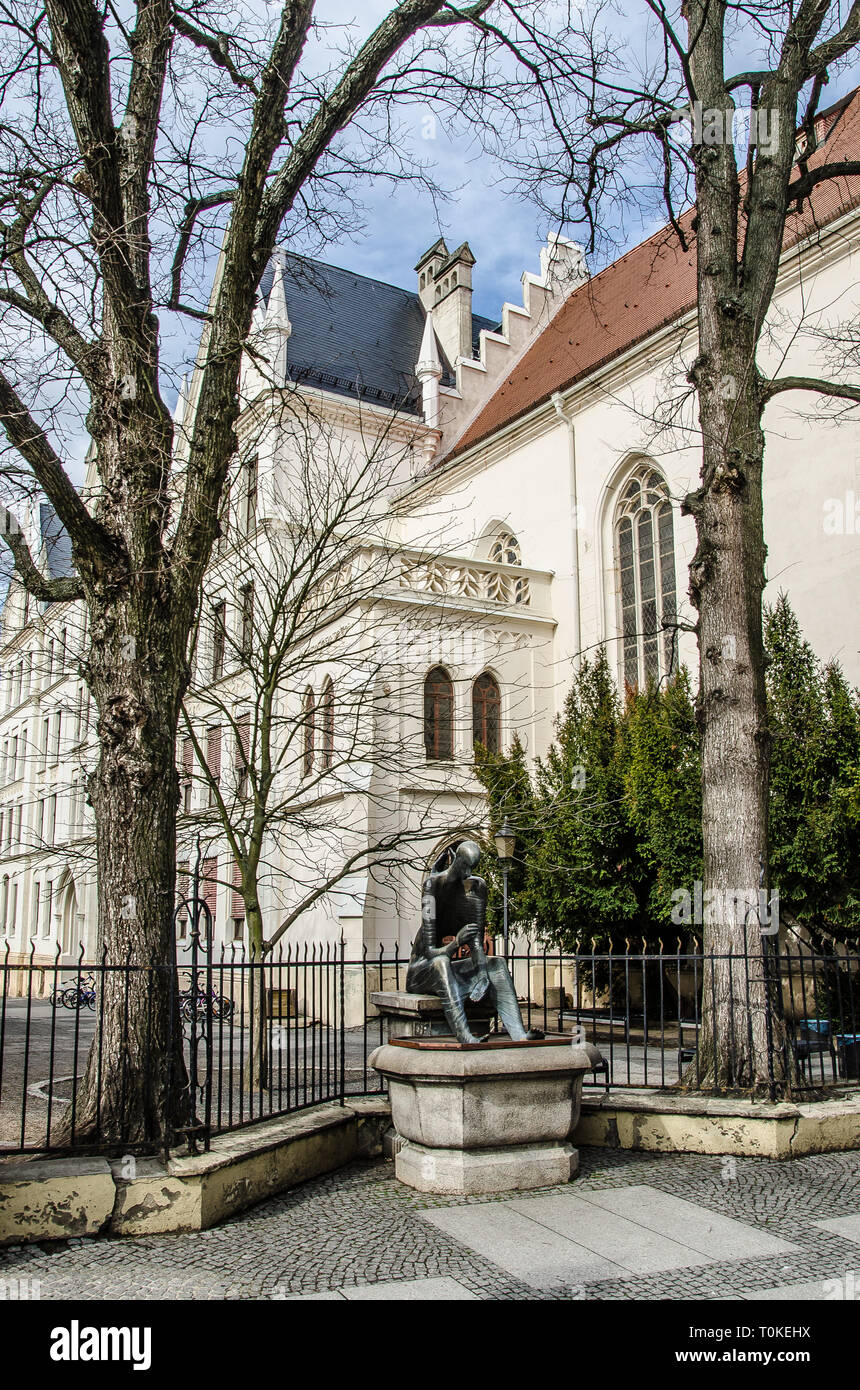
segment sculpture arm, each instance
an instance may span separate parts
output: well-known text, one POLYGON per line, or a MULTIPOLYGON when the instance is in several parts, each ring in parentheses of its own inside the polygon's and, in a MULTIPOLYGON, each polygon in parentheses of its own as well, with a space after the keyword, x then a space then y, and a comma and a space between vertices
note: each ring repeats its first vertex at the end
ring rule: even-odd
POLYGON ((451 942, 441 946, 437 944, 437 906, 435 893, 425 884, 421 905, 422 931, 422 953, 426 959, 433 959, 443 955, 451 957, 473 936, 475 928, 470 926, 463 927, 451 942))

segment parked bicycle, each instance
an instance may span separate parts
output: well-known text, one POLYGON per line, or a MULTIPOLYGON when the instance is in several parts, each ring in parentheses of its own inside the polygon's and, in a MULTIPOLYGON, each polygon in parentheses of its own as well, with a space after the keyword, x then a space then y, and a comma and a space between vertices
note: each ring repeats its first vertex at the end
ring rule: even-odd
POLYGON ((49 1002, 53 1008, 63 1007, 63 995, 68 986, 65 982, 55 984, 52 988, 49 995, 49 1002))
MULTIPOLYGON (((196 1007, 196 1012, 198 1017, 205 1014, 208 1008, 208 1001, 211 996, 212 1017, 228 1019, 235 1013, 235 1002, 225 996, 219 995, 213 987, 209 993, 202 989, 198 989, 196 1007)), ((179 992, 179 1000, 180 1014, 183 1020, 190 1021, 195 1017, 195 1005, 191 988, 179 992)))
POLYGON ((75 984, 67 986, 61 992, 61 1002, 64 1007, 70 1009, 80 1009, 85 1007, 94 1012, 96 1001, 96 992, 95 977, 89 973, 80 978, 75 984))

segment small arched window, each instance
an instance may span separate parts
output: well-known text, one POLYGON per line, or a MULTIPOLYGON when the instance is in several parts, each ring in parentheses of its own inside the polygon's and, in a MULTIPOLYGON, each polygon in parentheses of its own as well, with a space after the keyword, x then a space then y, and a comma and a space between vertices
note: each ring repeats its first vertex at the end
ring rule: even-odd
POLYGON ((446 671, 439 666, 429 672, 424 683, 424 737, 427 760, 449 760, 453 758, 453 685, 446 671))
POLYGON ((303 699, 302 713, 303 721, 303 755, 302 760, 303 776, 308 776, 313 771, 315 748, 315 702, 313 690, 308 686, 303 699))
POLYGON ((472 690, 473 742, 482 744, 489 752, 498 752, 500 744, 500 712, 501 698, 498 684, 491 674, 484 672, 475 680, 472 690))
POLYGON ((521 566, 521 550, 518 540, 512 533, 502 532, 494 540, 491 547, 489 559, 493 562, 517 566, 521 566))
POLYGON ((326 682, 321 696, 322 718, 322 765, 325 770, 332 768, 334 756, 335 701, 333 684, 330 678, 326 682))
MULTIPOLYGON (((501 532, 494 539, 491 546, 489 557, 493 563, 515 566, 522 566, 522 559, 520 546, 516 537, 511 532, 501 532)), ((517 578, 505 597, 512 598, 515 603, 522 603, 524 598, 524 581, 517 578)))
POLYGON ((624 680, 630 687, 641 687, 650 679, 657 680, 671 673, 676 664, 674 623, 677 602, 672 505, 666 483, 648 464, 643 464, 626 484, 616 512, 615 543, 620 585, 624 680))

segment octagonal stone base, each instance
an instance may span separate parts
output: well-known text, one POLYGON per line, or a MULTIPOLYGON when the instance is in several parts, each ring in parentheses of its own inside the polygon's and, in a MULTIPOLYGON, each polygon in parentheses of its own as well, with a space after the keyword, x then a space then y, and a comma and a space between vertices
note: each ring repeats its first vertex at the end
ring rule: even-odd
POLYGON ((394 1126, 401 1141, 394 1170, 401 1181, 421 1191, 456 1194, 480 1194, 541 1187, 568 1181, 577 1171, 578 1155, 567 1141, 579 1117, 583 1076, 602 1060, 591 1044, 572 1046, 568 1039, 552 1038, 541 1041, 514 1042, 499 1037, 477 1045, 462 1045, 449 1038, 391 1040, 373 1052, 369 1062, 388 1081, 394 1126))
POLYGON ((533 1144, 471 1150, 429 1148, 406 1141, 401 1144, 395 1158, 395 1173, 398 1179, 418 1191, 437 1194, 482 1195, 552 1186, 570 1181, 577 1174, 579 1163, 578 1151, 569 1144, 533 1144))

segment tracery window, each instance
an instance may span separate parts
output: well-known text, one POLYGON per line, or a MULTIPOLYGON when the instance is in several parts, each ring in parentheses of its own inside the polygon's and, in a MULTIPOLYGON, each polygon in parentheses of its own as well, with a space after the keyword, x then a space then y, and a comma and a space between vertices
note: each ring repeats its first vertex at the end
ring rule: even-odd
POLYGON ((496 537, 492 544, 489 557, 492 562, 518 566, 522 563, 520 546, 518 540, 512 533, 503 532, 496 537))
MULTIPOLYGON (((522 557, 520 545, 516 537, 511 532, 502 532, 493 540, 488 558, 494 563, 516 566, 522 566, 522 557)), ((513 598, 514 603, 522 603, 524 598, 524 582, 518 578, 514 583, 513 598)))
POLYGON ((677 664, 675 619, 677 612, 673 512, 667 484, 649 464, 643 463, 626 483, 616 512, 615 535, 616 564, 619 571, 624 680, 630 687, 643 687, 649 679, 657 680, 671 673, 677 664))

